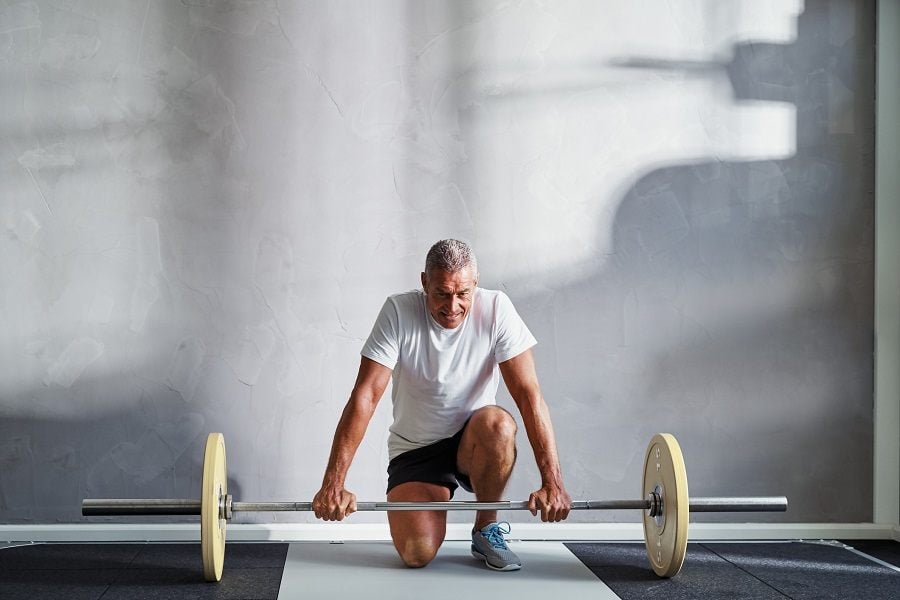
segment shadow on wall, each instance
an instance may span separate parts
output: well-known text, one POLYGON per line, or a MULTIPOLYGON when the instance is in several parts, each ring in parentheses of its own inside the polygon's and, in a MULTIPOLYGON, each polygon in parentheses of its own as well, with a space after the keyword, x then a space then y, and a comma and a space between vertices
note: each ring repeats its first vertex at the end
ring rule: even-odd
MULTIPOLYGON (((185 413, 183 400, 175 393, 158 393, 153 394, 141 393, 139 400, 116 411, 103 410, 101 417, 90 419, 66 418, 37 404, 32 414, 3 419, 0 423, 0 456, 3 460, 0 475, 0 512, 6 522, 46 522, 45 514, 53 514, 58 522, 80 521, 80 501, 86 497, 199 497, 202 477, 202 460, 207 432, 204 418, 198 413, 185 413), (120 441, 111 444, 111 436, 120 441)), ((110 383, 105 380, 84 380, 79 389, 102 391, 108 389, 110 383)), ((232 483, 229 488, 237 494, 239 487, 232 483)))
MULTIPOLYGON (((563 465, 568 478, 586 490, 604 490, 618 482, 604 478, 603 463, 628 463, 628 473, 640 474, 644 444, 655 431, 672 431, 683 443, 694 495, 786 495, 794 501, 789 514, 762 516, 765 520, 862 522, 871 520, 874 158, 874 12, 872 4, 810 0, 799 19, 797 40, 789 45, 748 43, 735 46, 733 61, 724 65, 738 100, 789 101, 797 106, 797 154, 786 160, 734 162, 717 160, 661 167, 640 178, 624 197, 614 219, 614 248, 603 269, 580 283, 554 290, 552 303, 536 296, 520 302, 539 339, 554 339, 556 356, 541 356, 542 370, 555 370, 563 386, 546 392, 555 402, 554 414, 580 415, 559 420, 562 456, 598 456, 596 463, 563 465), (846 40, 835 42, 838 23, 855 23, 846 40), (603 442, 624 437, 634 442, 614 449, 603 442)), ((663 72, 686 68, 662 59, 626 59, 619 65, 663 72)))

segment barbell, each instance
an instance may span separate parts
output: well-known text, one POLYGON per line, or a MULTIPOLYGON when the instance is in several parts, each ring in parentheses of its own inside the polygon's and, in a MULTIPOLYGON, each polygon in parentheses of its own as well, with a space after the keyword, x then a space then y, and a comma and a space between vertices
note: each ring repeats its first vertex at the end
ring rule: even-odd
MULTIPOLYGON (((782 512, 787 510, 787 497, 715 497, 689 498, 685 464, 679 444, 672 434, 662 433, 654 436, 648 445, 643 466, 642 488, 643 500, 601 500, 573 501, 571 510, 605 510, 634 509, 643 511, 643 527, 647 554, 653 570, 659 577, 672 577, 680 571, 685 557, 688 539, 689 512, 782 512)), ((313 511, 311 502, 238 502, 227 491, 227 478, 224 436, 220 433, 210 433, 207 438, 204 456, 200 499, 82 499, 83 516, 168 515, 199 515, 201 526, 201 550, 204 568, 204 576, 207 581, 220 581, 223 573, 226 524, 239 512, 313 511)), ((451 501, 447 502, 357 502, 357 511, 391 511, 528 510, 528 501, 479 502, 475 501, 451 501)))

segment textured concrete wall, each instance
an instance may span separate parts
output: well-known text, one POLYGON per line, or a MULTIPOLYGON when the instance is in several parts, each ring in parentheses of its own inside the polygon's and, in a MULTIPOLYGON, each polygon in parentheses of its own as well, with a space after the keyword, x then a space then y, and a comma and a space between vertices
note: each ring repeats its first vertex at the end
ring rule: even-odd
MULTIPOLYGON (((538 370, 554 417, 565 474, 573 497, 633 497, 638 493, 642 454, 651 432, 669 430, 681 438, 695 495, 789 494, 792 512, 766 518, 799 521, 863 521, 871 519, 873 295, 873 8, 867 2, 626 2, 259 2, 50 0, 0 3, 0 521, 9 522, 76 521, 82 496, 197 496, 203 439, 209 430, 226 433, 232 491, 241 499, 309 499, 318 487, 337 419, 354 380, 360 347, 386 294, 416 287, 425 251, 436 238, 468 238, 479 252, 483 286, 507 290, 538 338, 538 370)), ((383 497, 389 398, 385 398, 350 472, 349 485, 362 499, 383 497)), ((525 497, 538 483, 525 436, 509 497, 525 497)), ((626 513, 578 515, 577 520, 635 520, 626 513)), ((310 520, 310 515, 280 515, 278 520, 310 520)), ((354 521, 382 520, 384 515, 356 515, 354 521)))

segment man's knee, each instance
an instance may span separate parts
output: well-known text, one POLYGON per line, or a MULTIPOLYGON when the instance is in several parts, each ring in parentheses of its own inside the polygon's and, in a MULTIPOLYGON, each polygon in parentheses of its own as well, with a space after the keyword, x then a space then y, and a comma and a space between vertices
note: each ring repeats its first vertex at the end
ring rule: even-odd
POLYGON ((436 545, 424 539, 408 539, 403 542, 402 545, 398 545, 397 549, 400 556, 406 566, 412 568, 420 568, 425 566, 431 562, 436 555, 439 545, 436 545))
POLYGON ((509 412, 502 408, 497 406, 489 406, 478 410, 472 418, 476 425, 488 435, 492 439, 514 442, 517 431, 517 425, 514 418, 509 412))

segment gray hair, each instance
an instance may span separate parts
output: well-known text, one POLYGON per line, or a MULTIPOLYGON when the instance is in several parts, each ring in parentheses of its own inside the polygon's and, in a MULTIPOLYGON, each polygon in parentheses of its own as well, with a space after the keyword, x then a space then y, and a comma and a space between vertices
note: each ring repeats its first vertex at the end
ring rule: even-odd
POLYGON ((444 239, 434 244, 427 253, 425 267, 425 272, 428 273, 434 269, 439 269, 450 273, 454 273, 470 266, 476 276, 478 272, 476 256, 470 246, 464 242, 454 239, 444 239))

